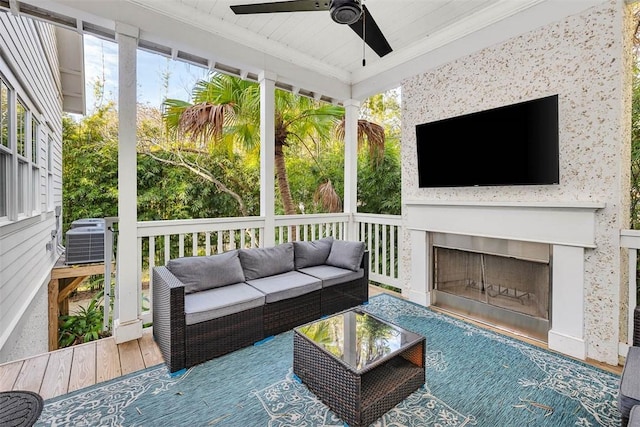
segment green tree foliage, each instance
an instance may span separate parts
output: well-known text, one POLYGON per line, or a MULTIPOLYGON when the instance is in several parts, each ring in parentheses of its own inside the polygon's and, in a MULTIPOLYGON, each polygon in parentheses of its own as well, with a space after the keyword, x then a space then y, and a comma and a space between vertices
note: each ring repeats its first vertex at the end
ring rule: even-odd
MULTIPOLYGON (((172 99, 166 100, 164 104, 164 118, 170 134, 180 141, 178 147, 211 152, 216 145, 244 153, 254 152, 259 148, 260 134, 260 85, 223 74, 213 73, 208 80, 198 81, 192 93, 193 103, 172 99)), ((279 196, 280 205, 284 214, 296 214, 298 208, 293 198, 285 159, 291 153, 299 152, 314 153, 314 144, 329 140, 332 131, 344 113, 343 108, 276 89, 275 96, 275 158, 276 180, 279 196)))
MULTIPOLYGON (((232 114, 246 115, 245 121, 237 120, 223 126, 220 143, 211 144, 196 140, 166 138, 162 112, 143 104, 138 106, 138 181, 138 220, 150 220, 229 217, 259 214, 259 152, 256 140, 259 136, 255 120, 259 110, 254 94, 239 96, 235 91, 258 86, 245 82, 237 87, 217 82, 215 101, 220 101, 233 96, 248 105, 235 105, 232 114), (250 107, 258 109, 249 113, 250 107)), ((64 117, 63 171, 64 231, 74 219, 89 217, 117 216, 117 113, 114 103, 109 103, 78 122, 64 117)), ((290 184, 290 189, 297 213, 311 213, 328 212, 317 191, 319 184, 330 183, 329 189, 337 195, 343 195, 344 143, 333 137, 332 128, 336 124, 334 113, 343 111, 340 107, 331 106, 331 113, 313 108, 315 101, 282 92, 278 97, 278 108, 296 110, 298 114, 288 113, 290 132, 283 147, 290 184), (299 118, 305 115, 317 123, 309 125, 299 118)), ((381 163, 372 161, 368 150, 361 150, 358 160, 359 178, 358 192, 359 210, 363 212, 400 214, 400 179, 399 146, 394 131, 387 128, 386 148, 381 163)), ((398 96, 375 96, 377 102, 364 102, 367 117, 383 119, 390 111, 399 111, 398 96)), ((190 104, 174 100, 166 104, 184 108, 190 104)), ((210 85, 201 82, 200 91, 211 90, 210 85)), ((179 115, 165 113, 165 118, 179 119, 179 115)), ((283 203, 278 203, 277 213, 284 213, 283 203)))
POLYGON ((63 230, 68 230, 70 223, 77 219, 98 217, 117 216, 117 122, 113 104, 109 104, 79 122, 75 122, 69 117, 63 117, 63 230))
MULTIPOLYGON (((275 167, 277 188, 276 213, 291 214, 314 211, 337 212, 342 210, 341 198, 323 169, 321 154, 331 148, 336 134, 340 140, 344 138, 344 108, 283 91, 275 90, 275 167), (305 184, 299 186, 290 179, 290 173, 305 184), (310 191, 311 179, 315 180, 315 189, 310 191), (308 200, 312 193, 313 204, 308 200)), ((260 140, 259 132, 260 90, 257 84, 226 75, 215 73, 208 80, 198 82, 192 93, 193 103, 172 99, 166 100, 164 104, 164 116, 167 129, 177 142, 172 146, 182 151, 187 150, 210 154, 215 148, 222 146, 229 152, 256 153, 260 140)), ((358 123, 358 146, 368 146, 370 155, 379 166, 384 146, 384 128, 361 118, 358 123)), ((213 172, 186 162, 184 156, 180 154, 173 164, 181 164, 197 174, 213 176, 213 172)))
POLYGON ((380 165, 375 165, 369 156, 360 155, 358 163, 358 197, 359 203, 358 211, 365 213, 401 215, 401 179, 400 148, 397 141, 389 140, 385 148, 383 160, 380 165))

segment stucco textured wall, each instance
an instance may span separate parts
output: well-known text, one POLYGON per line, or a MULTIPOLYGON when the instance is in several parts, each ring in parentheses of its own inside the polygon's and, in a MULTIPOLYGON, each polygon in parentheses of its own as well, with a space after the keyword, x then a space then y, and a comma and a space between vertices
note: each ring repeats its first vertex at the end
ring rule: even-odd
MULTIPOLYGON (((585 250, 585 325, 588 357, 613 364, 617 364, 620 321, 621 256, 619 246, 619 229, 628 227, 629 161, 630 144, 629 133, 629 14, 622 2, 608 1, 582 13, 472 54, 408 79, 402 83, 402 157, 403 201, 413 200, 518 201, 553 202, 589 201, 606 203, 606 207, 597 213, 596 248, 585 250), (560 153, 560 186, 515 186, 418 189, 415 130, 415 125, 436 120, 524 101, 554 94, 559 94, 560 153)), ((403 254, 403 271, 407 287, 410 282, 410 254, 403 254)), ((405 248, 409 248, 408 236, 404 235, 405 248)))

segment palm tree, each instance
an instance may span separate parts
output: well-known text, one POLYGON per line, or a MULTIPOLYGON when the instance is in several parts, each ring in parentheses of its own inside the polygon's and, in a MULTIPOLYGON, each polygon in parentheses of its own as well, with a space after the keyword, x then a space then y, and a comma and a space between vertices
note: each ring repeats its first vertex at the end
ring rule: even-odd
MULTIPOLYGON (((163 115, 168 131, 185 144, 190 144, 192 149, 204 149, 209 146, 216 145, 248 152, 259 147, 260 105, 260 88, 258 84, 220 73, 213 73, 209 79, 198 82, 192 92, 193 103, 172 99, 165 100, 163 115)), ((285 163, 285 148, 297 145, 313 155, 312 144, 316 141, 329 139, 335 130, 340 137, 344 138, 344 108, 277 89, 275 96, 275 165, 276 179, 285 214, 296 214, 296 208, 291 193, 285 163)), ((368 140, 375 153, 384 147, 384 130, 381 126, 362 120, 358 123, 358 142, 368 140)), ((341 209, 338 196, 328 180, 319 187, 319 200, 333 212, 341 209)))

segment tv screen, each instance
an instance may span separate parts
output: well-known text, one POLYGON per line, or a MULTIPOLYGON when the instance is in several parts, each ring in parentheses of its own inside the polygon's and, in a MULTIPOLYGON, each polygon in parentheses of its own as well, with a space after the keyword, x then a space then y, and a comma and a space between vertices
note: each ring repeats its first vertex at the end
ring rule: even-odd
POLYGON ((559 167, 558 96, 554 95, 529 101, 423 124, 416 125, 417 156, 419 179, 419 187, 490 186, 501 185, 547 185, 559 183, 559 167))

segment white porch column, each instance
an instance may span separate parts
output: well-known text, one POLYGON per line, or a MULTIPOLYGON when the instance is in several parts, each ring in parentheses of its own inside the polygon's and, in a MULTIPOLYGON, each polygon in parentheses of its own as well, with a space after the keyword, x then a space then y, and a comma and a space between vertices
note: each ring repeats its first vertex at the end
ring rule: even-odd
POLYGON ((584 248, 559 245, 553 245, 553 261, 552 278, 553 288, 551 310, 552 328, 548 333, 548 345, 550 349, 584 360, 586 356, 586 345, 584 337, 584 248))
POLYGON ((429 278, 431 273, 430 269, 429 238, 429 233, 421 230, 417 230, 409 229, 411 253, 410 264, 410 280, 408 289, 403 290, 403 294, 411 301, 424 306, 429 306, 431 302, 430 287, 430 282, 429 278))
POLYGON ((344 212, 350 214, 349 223, 347 227, 347 240, 357 240, 357 234, 356 225, 353 216, 357 211, 357 129, 360 107, 360 103, 355 100, 347 100, 344 102, 345 114, 345 136, 344 145, 345 149, 344 172, 344 212))
POLYGON ((137 203, 136 114, 136 70, 138 29, 125 24, 117 23, 116 28, 118 47, 118 77, 119 81, 118 96, 118 118, 119 122, 118 139, 118 208, 119 226, 117 260, 117 272, 116 307, 113 326, 116 343, 121 343, 142 337, 142 321, 138 318, 140 299, 139 289, 137 241, 137 203))
POLYGON ((260 92, 260 194, 260 214, 265 220, 265 228, 261 240, 262 246, 268 247, 275 245, 275 198, 274 194, 275 188, 275 168, 274 164, 275 158, 275 85, 276 75, 271 73, 263 72, 259 74, 260 92))

